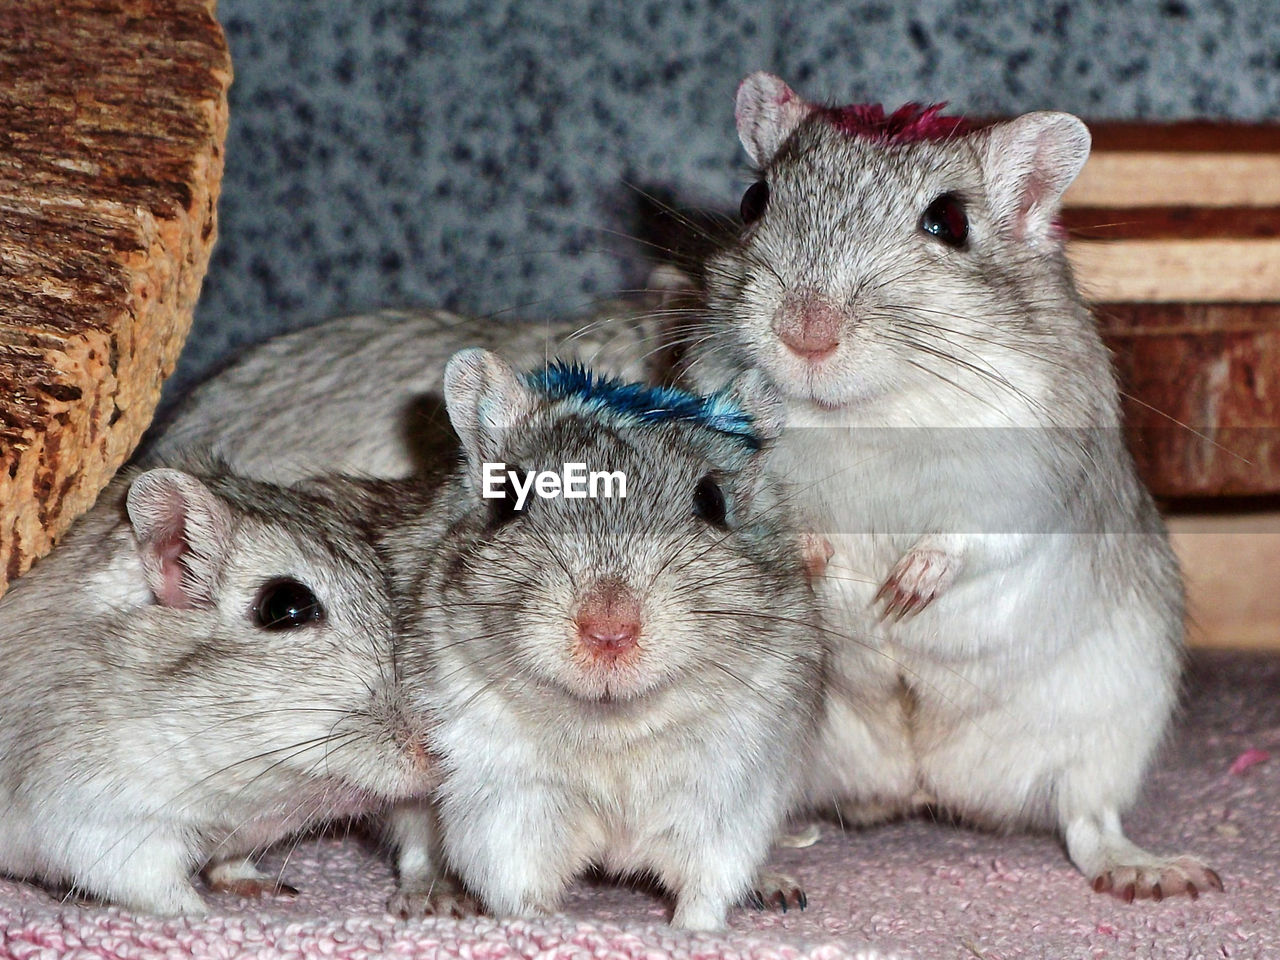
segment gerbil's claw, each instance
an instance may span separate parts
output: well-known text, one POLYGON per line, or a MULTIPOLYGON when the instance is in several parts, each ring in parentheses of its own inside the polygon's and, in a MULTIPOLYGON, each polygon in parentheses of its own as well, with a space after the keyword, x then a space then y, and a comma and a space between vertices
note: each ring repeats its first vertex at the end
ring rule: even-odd
POLYGON ((757 878, 756 885, 747 893, 746 903, 758 910, 763 910, 773 907, 785 914, 793 907, 803 910, 807 909, 808 903, 807 895, 797 881, 786 875, 767 873, 761 873, 757 878))
POLYGON ((233 860, 219 863, 206 869, 205 880, 211 892, 228 893, 241 897, 253 899, 269 896, 277 896, 289 898, 297 897, 301 891, 291 885, 262 872, 248 860, 233 860))
POLYGON ((883 583, 873 599, 873 605, 877 605, 884 601, 894 587, 892 577, 883 583))
POLYGON ((1110 892, 1128 904, 1136 900, 1149 899, 1156 902, 1182 894, 1194 900, 1198 899, 1204 887, 1222 891, 1222 880, 1216 872, 1190 857, 1167 859, 1154 858, 1140 866, 1120 865, 1104 871, 1092 879, 1092 887, 1095 892, 1102 893, 1110 892))
POLYGON ((216 892, 229 893, 243 898, 255 899, 271 896, 290 898, 297 897, 301 891, 289 884, 268 879, 258 879, 244 878, 210 883, 210 889, 216 892))
POLYGON ((478 902, 455 881, 449 878, 436 878, 423 884, 402 888, 390 898, 387 904, 387 912, 404 920, 426 917, 445 917, 459 919, 480 914, 482 911, 478 902))
POLYGON ((933 549, 914 549, 903 556, 874 597, 873 607, 883 604, 880 615, 882 620, 892 619, 895 623, 919 613, 941 595, 954 579, 955 571, 954 563, 946 553, 933 549))

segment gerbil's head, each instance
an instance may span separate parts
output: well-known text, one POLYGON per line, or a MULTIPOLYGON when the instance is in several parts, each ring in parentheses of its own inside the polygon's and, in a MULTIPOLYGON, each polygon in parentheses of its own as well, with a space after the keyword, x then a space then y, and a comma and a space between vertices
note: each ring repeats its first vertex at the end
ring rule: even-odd
POLYGON ((1071 350, 1069 328, 1082 326, 1056 220, 1060 199, 1087 159, 1091 138, 1082 121, 1064 113, 1039 112, 978 129, 933 107, 910 104, 888 115, 878 106, 827 107, 806 102, 777 77, 757 72, 741 83, 735 113, 740 137, 759 174, 742 198, 743 229, 736 244, 711 259, 706 276, 712 317, 720 332, 706 354, 727 353, 735 367, 760 366, 789 399, 835 409, 896 391, 935 396, 943 406, 974 392, 995 395, 1045 375, 1038 359, 1047 341, 1055 351, 1071 350))
POLYGON ((335 802, 341 796, 392 799, 431 787, 433 773, 425 750, 427 721, 408 706, 397 664, 398 637, 387 582, 372 546, 335 495, 335 483, 314 494, 221 475, 201 475, 160 467, 134 477, 124 501, 145 580, 154 600, 125 625, 138 636, 123 638, 117 657, 147 685, 161 739, 180 740, 191 770, 205 770, 201 789, 218 790, 234 784, 244 799, 288 797, 291 804, 309 804, 318 791, 335 802))
POLYGON ((737 667, 817 644, 804 566, 774 484, 759 470, 764 447, 780 430, 780 405, 760 374, 749 373, 720 395, 705 397, 600 378, 580 368, 557 366, 522 377, 490 352, 467 349, 451 358, 444 378, 447 407, 465 454, 466 497, 439 564, 441 642, 471 671, 472 680, 505 694, 555 703, 631 704, 676 684, 729 692, 755 667, 737 667), (484 497, 484 464, 499 464, 516 476, 490 482, 494 498, 484 497), (558 496, 538 496, 554 486, 560 477, 558 496), (570 498, 566 478, 580 477, 570 498))

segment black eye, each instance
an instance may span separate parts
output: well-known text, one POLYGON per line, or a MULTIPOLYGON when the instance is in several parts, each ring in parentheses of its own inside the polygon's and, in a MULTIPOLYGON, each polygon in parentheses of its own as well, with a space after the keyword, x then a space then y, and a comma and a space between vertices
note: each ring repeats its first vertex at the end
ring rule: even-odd
POLYGON ((698 482, 693 495, 693 512, 695 516, 712 525, 723 528, 726 526, 726 502, 721 488, 711 476, 707 475, 698 482))
POLYGON ((767 183, 762 180, 754 183, 744 192, 740 205, 740 214, 744 223, 749 225, 760 219, 767 207, 769 198, 769 188, 767 183))
MULTIPOLYGON (((502 482, 503 497, 490 499, 490 527, 495 528, 504 525, 517 517, 520 512, 517 508, 518 495, 515 486, 508 473, 502 482)), ((514 466, 508 468, 520 477, 522 487, 527 481, 528 472, 514 466)), ((526 500, 525 507, 529 506, 526 500)))
POLYGON ((927 207, 920 221, 920 228, 953 248, 963 247, 967 239, 969 226, 963 203, 955 194, 947 193, 938 197, 927 207))
POLYGON ((268 630, 283 630, 292 629, 323 620, 325 615, 321 605, 311 590, 296 580, 285 578, 268 582, 261 589, 253 607, 253 616, 257 625, 268 630))

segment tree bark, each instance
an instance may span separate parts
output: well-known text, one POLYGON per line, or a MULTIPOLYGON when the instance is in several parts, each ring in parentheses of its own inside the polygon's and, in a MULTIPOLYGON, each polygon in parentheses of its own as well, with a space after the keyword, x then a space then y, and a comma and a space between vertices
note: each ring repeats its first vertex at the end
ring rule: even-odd
POLYGON ((13 0, 0 6, 0 397, 0 594, 88 507, 132 451, 152 418, 163 380, 172 372, 189 326, 216 232, 216 203, 222 170, 231 66, 212 0, 13 0))

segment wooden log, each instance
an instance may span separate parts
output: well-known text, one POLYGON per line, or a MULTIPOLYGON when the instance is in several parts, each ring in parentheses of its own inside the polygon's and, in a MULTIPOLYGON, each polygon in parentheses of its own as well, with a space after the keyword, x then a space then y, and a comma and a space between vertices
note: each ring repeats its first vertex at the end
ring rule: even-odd
POLYGON ((1144 479, 1159 497, 1178 498, 1275 494, 1280 491, 1280 304, 1165 304, 1115 303, 1095 307, 1105 339, 1113 351, 1124 394, 1125 418, 1130 444, 1144 479))
POLYGON ((1095 302, 1104 338, 1113 350, 1124 389, 1127 429, 1142 474, 1155 493, 1166 498, 1273 495, 1280 492, 1280 271, 1280 126, 1194 122, 1169 124, 1093 123, 1094 153, 1066 197, 1062 220, 1068 236, 1067 250, 1083 294, 1095 302))
POLYGON ((1171 540, 1183 566, 1188 595, 1188 641, 1194 645, 1235 648, 1280 648, 1280 594, 1274 587, 1275 571, 1280 568, 1280 512, 1261 510, 1241 512, 1219 510, 1192 514, 1174 514, 1168 518, 1171 540))
POLYGON ((152 417, 163 380, 171 373, 187 332, 216 232, 216 204, 222 169, 231 68, 224 37, 214 15, 214 0, 21 0, 0 5, 0 323, 0 591, 39 557, 95 498, 133 449, 152 417))

